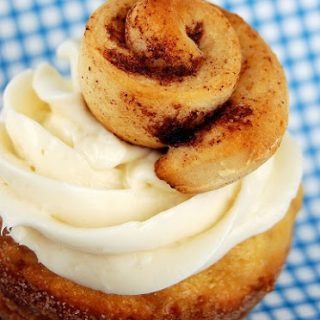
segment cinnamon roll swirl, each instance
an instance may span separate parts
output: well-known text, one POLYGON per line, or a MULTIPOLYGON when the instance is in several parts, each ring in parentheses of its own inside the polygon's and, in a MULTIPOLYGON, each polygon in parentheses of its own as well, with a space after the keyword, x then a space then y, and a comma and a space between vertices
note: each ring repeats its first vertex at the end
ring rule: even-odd
POLYGON ((111 0, 99 8, 89 19, 81 48, 79 70, 81 77, 81 88, 88 106, 97 119, 109 130, 121 138, 131 143, 152 148, 168 147, 168 152, 159 159, 155 169, 159 177, 181 192, 192 193, 208 191, 230 183, 251 172, 269 158, 278 147, 286 127, 288 112, 288 98, 284 73, 276 57, 256 32, 240 18, 202 0, 189 1, 185 0, 111 0))

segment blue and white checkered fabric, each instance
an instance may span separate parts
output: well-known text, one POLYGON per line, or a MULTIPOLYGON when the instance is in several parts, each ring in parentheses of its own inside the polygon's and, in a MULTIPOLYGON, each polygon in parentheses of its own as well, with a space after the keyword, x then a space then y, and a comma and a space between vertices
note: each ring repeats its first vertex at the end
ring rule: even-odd
MULTIPOLYGON (((290 131, 300 142, 304 152, 304 187, 305 191, 304 206, 296 224, 295 240, 287 264, 280 277, 275 291, 267 296, 248 318, 252 320, 265 320, 320 319, 320 0, 218 0, 215 2, 226 8, 239 14, 258 30, 275 51, 285 68, 289 83, 291 100, 290 131)), ((3 93, 4 87, 14 75, 26 68, 33 67, 45 59, 58 67, 63 68, 55 58, 55 48, 66 38, 81 36, 85 22, 89 15, 104 0, 0 0, 0 92, 3 93)))

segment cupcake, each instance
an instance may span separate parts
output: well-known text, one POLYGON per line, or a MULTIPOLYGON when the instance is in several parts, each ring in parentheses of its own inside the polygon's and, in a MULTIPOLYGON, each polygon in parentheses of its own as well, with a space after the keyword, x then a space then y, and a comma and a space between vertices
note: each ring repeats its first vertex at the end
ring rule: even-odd
POLYGON ((242 319, 271 290, 284 263, 290 246, 295 217, 301 205, 301 150, 286 132, 288 113, 288 98, 286 80, 278 60, 258 34, 239 17, 203 0, 112 0, 105 3, 90 17, 81 44, 69 40, 59 47, 58 55, 70 61, 72 80, 63 78, 54 68, 46 64, 24 72, 12 80, 5 91, 0 127, 0 319, 13 320, 32 319, 65 320, 84 319, 133 320, 242 319))

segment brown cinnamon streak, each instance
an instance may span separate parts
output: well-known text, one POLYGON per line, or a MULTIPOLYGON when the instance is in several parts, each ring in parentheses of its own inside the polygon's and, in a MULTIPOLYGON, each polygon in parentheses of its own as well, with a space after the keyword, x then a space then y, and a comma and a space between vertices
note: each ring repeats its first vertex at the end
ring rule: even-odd
POLYGON ((197 59, 193 60, 193 63, 191 68, 186 67, 185 65, 171 66, 156 66, 151 63, 147 57, 131 54, 124 54, 119 52, 115 49, 106 49, 103 54, 105 59, 109 61, 114 65, 120 69, 127 72, 147 76, 153 79, 165 82, 178 81, 182 81, 182 77, 195 75, 202 60, 203 59, 197 59))
POLYGON ((239 130, 244 126, 252 125, 251 121, 249 118, 253 113, 251 106, 233 104, 232 101, 228 101, 216 109, 206 114, 202 112, 191 112, 189 116, 179 121, 174 118, 167 118, 158 126, 153 128, 157 137, 163 144, 176 147, 182 145, 190 145, 199 143, 202 139, 203 133, 209 130, 216 125, 221 125, 225 127, 230 131, 239 130))
POLYGON ((203 23, 201 22, 199 22, 194 25, 195 26, 189 27, 187 27, 186 30, 188 37, 192 39, 198 46, 200 45, 200 41, 203 35, 203 23))

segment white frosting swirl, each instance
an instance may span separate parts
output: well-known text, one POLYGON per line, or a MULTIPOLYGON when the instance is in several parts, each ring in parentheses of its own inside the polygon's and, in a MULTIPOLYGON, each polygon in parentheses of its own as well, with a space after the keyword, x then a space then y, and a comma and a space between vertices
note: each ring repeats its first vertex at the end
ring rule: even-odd
POLYGON ((73 82, 65 80, 50 66, 43 64, 34 71, 26 71, 11 81, 4 94, 4 106, 0 128, 0 209, 4 227, 10 228, 12 237, 19 243, 27 246, 34 251, 40 261, 51 270, 82 285, 109 293, 124 294, 140 294, 152 292, 168 287, 204 269, 217 261, 233 247, 248 238, 270 228, 283 217, 296 193, 301 179, 302 169, 300 148, 287 135, 275 156, 257 170, 240 181, 218 190, 192 196, 181 195, 155 176, 153 166, 158 156, 157 152, 130 145, 121 141, 102 127, 87 110, 80 93, 76 75, 78 47, 76 43, 68 42, 60 46, 59 53, 71 61, 73 73, 73 82))

